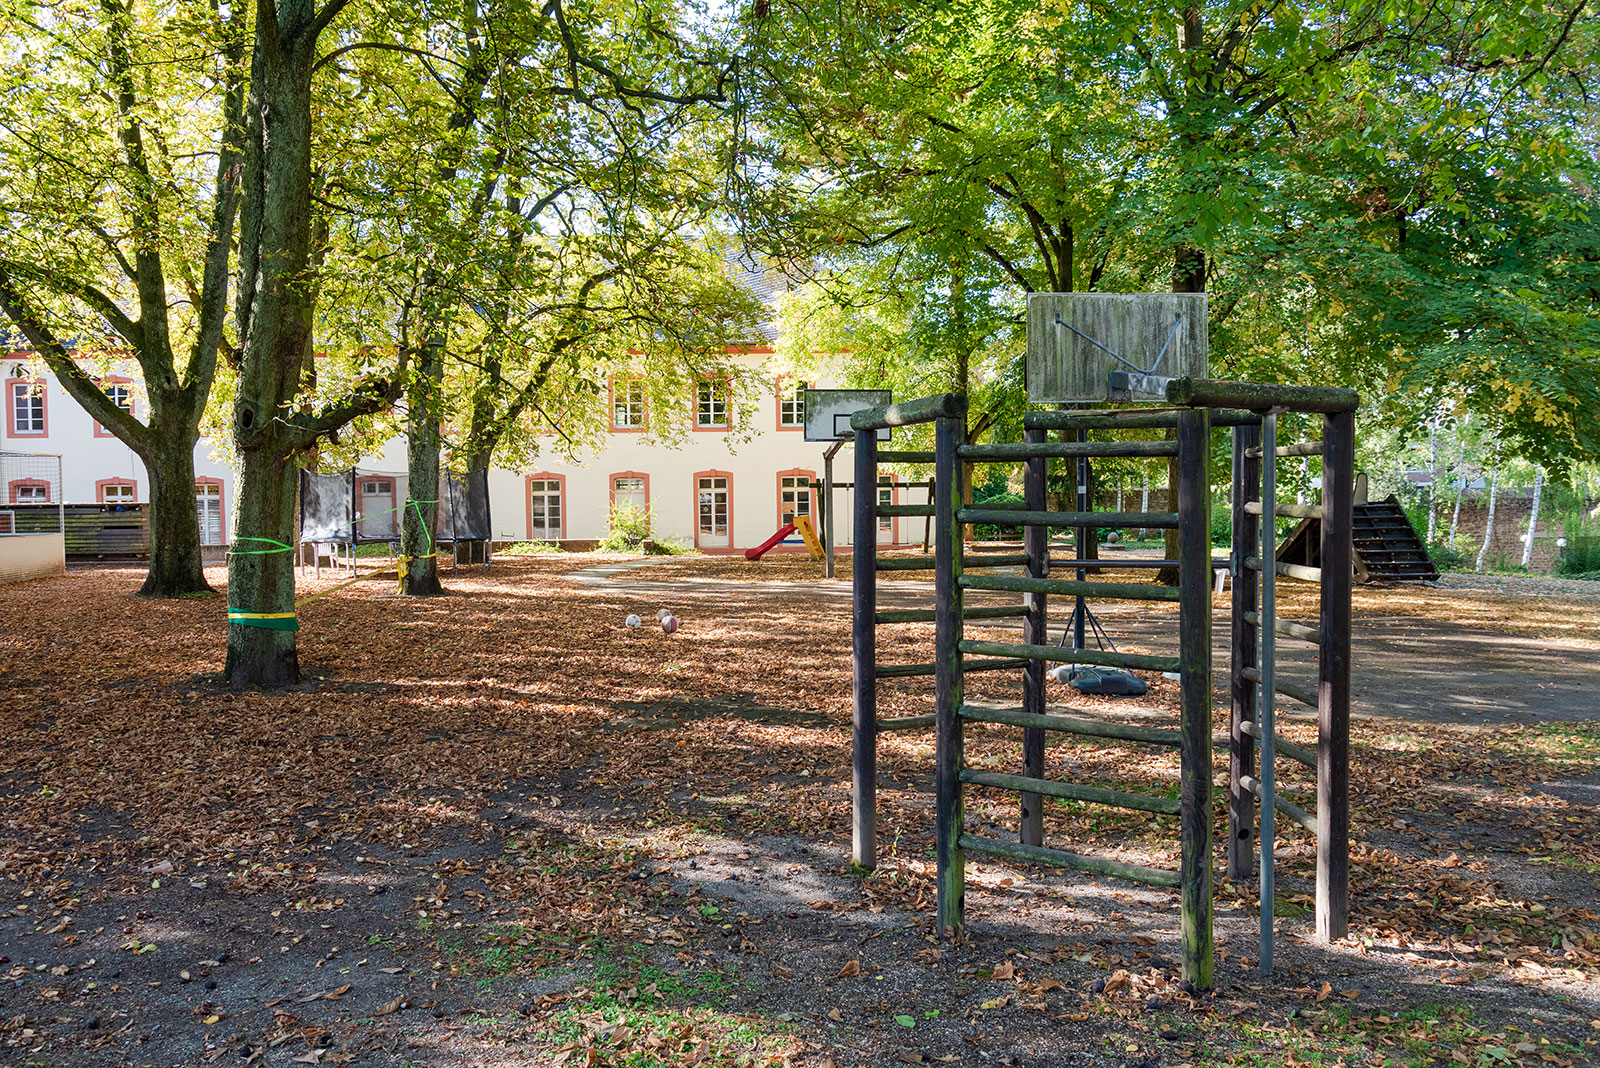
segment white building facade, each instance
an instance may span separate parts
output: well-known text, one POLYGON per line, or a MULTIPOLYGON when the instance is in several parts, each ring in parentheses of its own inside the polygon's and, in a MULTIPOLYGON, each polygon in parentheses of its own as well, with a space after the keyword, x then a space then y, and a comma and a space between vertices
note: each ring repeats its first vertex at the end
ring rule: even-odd
MULTIPOLYGON (((761 381, 754 412, 734 413, 725 381, 701 380, 678 412, 651 412, 641 389, 625 380, 610 382, 610 431, 601 447, 573 461, 537 459, 527 470, 490 469, 489 476, 491 524, 497 542, 548 541, 585 549, 607 535, 612 505, 625 503, 649 509, 655 518, 653 533, 709 553, 731 553, 760 544, 798 514, 818 522, 825 443, 804 441, 803 389, 819 384, 768 369, 771 350, 759 347, 737 358, 761 381), (680 444, 657 441, 650 428, 668 419, 688 422, 680 444), (749 418, 755 436, 736 441, 733 428, 749 418)), ((60 454, 65 503, 131 503, 148 501, 149 483, 141 461, 128 447, 98 425, 48 373, 42 374, 22 356, 12 356, 3 364, 5 417, 0 428, 0 451, 60 454)), ((232 530, 234 473, 211 457, 211 445, 202 438, 195 450, 197 516, 205 545, 225 546, 232 530)), ((404 441, 398 439, 358 465, 357 494, 362 512, 396 507, 394 475, 406 470, 404 441)), ((109 375, 100 381, 108 393, 139 416, 143 401, 141 385, 129 375, 109 375)), ((878 544, 911 544, 923 539, 922 520, 882 519, 878 544)), ((881 503, 925 503, 926 491, 885 474, 877 490, 881 503)), ((837 545, 851 545, 851 490, 836 490, 832 504, 837 545)), ((49 502, 50 488, 15 480, 0 489, 9 503, 49 502)), ((848 446, 835 457, 835 478, 845 483, 852 478, 852 453, 848 446)), ((774 551, 801 550, 796 536, 774 551)))

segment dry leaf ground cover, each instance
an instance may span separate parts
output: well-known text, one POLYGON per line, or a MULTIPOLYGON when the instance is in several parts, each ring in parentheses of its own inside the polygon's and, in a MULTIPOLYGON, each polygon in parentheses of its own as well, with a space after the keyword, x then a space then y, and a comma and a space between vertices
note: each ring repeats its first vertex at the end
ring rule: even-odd
MULTIPOLYGON (((1280 970, 1270 981, 1255 976, 1251 887, 1218 883, 1219 990, 1193 998, 1175 984, 1177 906, 1171 894, 981 859, 969 867, 970 940, 956 947, 931 940, 931 738, 896 734, 880 744, 882 865, 871 875, 849 871, 849 592, 843 583, 749 580, 726 561, 679 561, 597 576, 594 557, 552 555, 499 561, 492 571, 450 576, 448 597, 407 602, 380 575, 307 603, 302 610, 303 688, 278 696, 219 689, 223 599, 141 602, 135 569, 99 569, 0 589, 0 822, 0 1064, 853 1065, 940 1062, 985 1065, 1591 1064, 1600 1050, 1599 698, 1575 684, 1543 715, 1364 715, 1355 725, 1352 937, 1331 948, 1309 942, 1311 848, 1293 827, 1281 837, 1280 970), (620 624, 664 605, 681 614, 677 636, 620 624)), ((1579 673, 1589 669, 1580 601, 1405 591, 1442 600, 1408 625, 1529 643, 1579 673)), ((1048 812, 1052 842, 1145 863, 1173 863, 1173 819, 1062 803, 1048 812)), ((1053 775, 1154 793, 1176 789, 1172 755, 1063 739, 1049 750, 1053 775)), ((1140 723, 1173 716, 1173 685, 1156 678, 1147 698, 1073 703, 1140 723)), ((1017 739, 999 728, 969 732, 970 763, 1015 770, 1017 739)), ((997 834, 1015 829, 1014 799, 973 790, 968 822, 997 834)), ((928 627, 884 631, 882 661, 926 659, 928 627)), ((1161 648, 1161 619, 1107 614, 1134 648, 1161 648)), ((885 683, 886 713, 926 709, 925 682, 885 683)), ((1404 610, 1363 593, 1357 635, 1404 610)), ((988 674, 974 685, 978 698, 1011 700, 1016 683, 988 674)), ((903 582, 890 595, 909 607, 929 591, 903 582)))

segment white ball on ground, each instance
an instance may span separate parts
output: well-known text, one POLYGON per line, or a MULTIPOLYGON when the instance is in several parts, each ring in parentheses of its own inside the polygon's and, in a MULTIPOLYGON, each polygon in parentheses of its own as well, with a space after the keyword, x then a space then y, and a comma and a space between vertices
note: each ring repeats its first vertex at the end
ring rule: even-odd
POLYGON ((672 615, 671 611, 663 607, 664 608, 659 608, 656 614, 658 621, 663 620, 672 615))
POLYGON ((638 629, 642 624, 642 620, 637 614, 629 614, 625 620, 625 625, 630 629, 638 629))
POLYGON ((660 624, 664 633, 671 634, 677 631, 679 627, 679 623, 678 619, 670 614, 660 618, 660 624))

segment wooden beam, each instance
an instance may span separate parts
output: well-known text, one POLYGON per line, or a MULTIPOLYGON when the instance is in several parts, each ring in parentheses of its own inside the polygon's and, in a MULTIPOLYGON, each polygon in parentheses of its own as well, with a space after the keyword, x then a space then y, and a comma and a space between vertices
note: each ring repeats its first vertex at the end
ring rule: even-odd
POLYGON ((1356 410, 1360 402, 1357 391, 1349 389, 1232 381, 1187 377, 1170 380, 1166 389, 1166 400, 1170 404, 1199 408, 1228 408, 1262 412, 1274 409, 1303 412, 1325 413, 1356 410))
POLYGON ((963 523, 979 523, 1005 526, 1038 525, 1057 527, 1074 527, 1087 525, 1109 528, 1175 528, 1178 524, 1177 513, 1060 512, 1023 510, 1013 511, 985 506, 961 509, 959 517, 963 523))
POLYGON ((1345 937, 1348 927, 1349 805, 1348 793, 1349 751, 1351 591, 1353 564, 1352 522, 1354 485, 1354 412, 1342 411, 1324 416, 1323 496, 1321 613, 1320 630, 1324 640, 1318 660, 1318 724, 1316 930, 1319 940, 1334 941, 1345 937))
POLYGON ((1036 659, 1050 661, 1168 672, 1178 670, 1180 662, 1178 657, 1155 656, 1114 651, 1081 649, 1075 650, 1053 646, 1039 646, 963 639, 960 644, 963 652, 1021 659, 1036 659))
POLYGON ((964 477, 957 450, 965 443, 965 396, 960 396, 960 405, 941 412, 935 430, 937 496, 935 503, 935 628, 935 797, 937 878, 936 903, 938 936, 960 940, 964 927, 964 855, 960 842, 965 819, 960 771, 964 763, 962 723, 959 714, 964 689, 961 647, 963 592, 960 584, 963 546, 959 510, 963 499, 964 477))
POLYGON ((1120 808, 1164 814, 1178 814, 1180 802, 1175 799, 1061 782, 1045 779, 974 770, 960 772, 961 781, 968 784, 1090 802, 1120 808))
MULTIPOLYGON (((1141 408, 1135 409, 1123 409, 1086 413, 1074 411, 1035 411, 1024 413, 1024 427, 1057 430, 1138 429, 1171 429, 1177 426, 1178 410, 1141 408)), ((1213 427, 1229 427, 1259 422, 1259 414, 1243 410, 1214 409, 1211 414, 1213 427)))
POLYGON ((1177 746, 1180 741, 1179 731, 1120 723, 1096 718, 1057 713, 1036 713, 1018 709, 965 705, 961 711, 963 718, 971 721, 1004 724, 1055 732, 1094 737, 1108 738, 1171 746, 1177 746))
POLYGON ((1146 884, 1172 888, 1178 886, 1178 876, 1175 872, 1122 862, 1107 858, 1090 857, 1059 850, 1025 845, 965 833, 960 839, 960 844, 965 848, 1018 860, 1032 861, 1119 878, 1146 884))
MULTIPOLYGON (((1110 599, 1154 601, 1177 601, 1180 593, 1170 587, 1148 584, 1080 581, 1072 579, 1033 578, 1028 576, 1004 575, 963 576, 961 584, 964 588, 989 591, 1054 594, 1110 599)), ((1209 570, 1201 578, 1209 584, 1209 570)))
MULTIPOLYGON (((1293 821, 1314 834, 1317 832, 1317 822, 1315 817, 1290 801, 1274 790, 1274 806, 1275 810, 1289 816, 1293 821)), ((1254 796, 1259 797, 1262 791, 1262 784, 1252 776, 1242 776, 1242 783, 1254 796)))
POLYGON ((1036 443, 1012 443, 966 446, 962 452, 962 458, 967 460, 997 462, 1020 461, 1036 457, 1159 457, 1176 455, 1175 443, 1167 441, 1043 442, 1036 443))
POLYGON ((965 420, 969 401, 965 394, 947 393, 855 412, 851 417, 851 430, 878 430, 930 422, 943 418, 965 420))
MULTIPOLYGON (((1023 464, 1024 502, 1028 510, 1043 511, 1047 509, 1047 457, 1035 451, 1023 464)), ((1023 643, 1031 646, 1048 643, 1046 592, 1034 591, 1024 593, 1023 643)), ((1019 838, 1024 845, 1043 847, 1043 799, 1035 792, 1023 792, 1020 799, 1019 838)), ((1024 530, 1025 557, 1028 578, 1046 580, 1049 572, 1048 529, 1042 526, 1028 526, 1024 530)), ((1046 709, 1045 662, 1030 659, 1023 671, 1022 702, 1024 711, 1040 717, 1046 709)), ((1042 779, 1045 772, 1046 740, 1044 731, 1037 722, 1023 723, 1023 759, 1025 776, 1042 779)), ((1046 443, 1046 431, 1028 427, 1024 432, 1024 446, 1036 450, 1046 443)))
POLYGON ((1214 953, 1212 912, 1211 711, 1212 707, 1209 488, 1210 439, 1208 415, 1203 409, 1181 414, 1177 428, 1179 477, 1178 488, 1180 583, 1179 639, 1180 705, 1180 900, 1183 975, 1197 991, 1208 992, 1214 985, 1214 953))
MULTIPOLYGON (((875 620, 876 600, 876 492, 855 494, 852 575, 852 649, 853 671, 852 708, 852 863, 869 871, 876 866, 876 782, 877 680, 875 620)), ((873 487, 877 481, 876 439, 872 431, 855 432, 855 482, 873 487)))

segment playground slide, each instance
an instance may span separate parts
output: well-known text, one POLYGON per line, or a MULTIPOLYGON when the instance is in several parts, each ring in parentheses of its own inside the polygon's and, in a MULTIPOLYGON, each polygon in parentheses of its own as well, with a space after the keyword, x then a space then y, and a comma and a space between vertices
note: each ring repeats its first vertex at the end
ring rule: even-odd
POLYGON ((795 532, 795 525, 791 523, 786 523, 768 539, 760 545, 746 550, 744 554, 748 560, 756 560, 761 558, 767 551, 790 535, 795 532))
POLYGON ((813 560, 821 560, 824 555, 824 549, 809 517, 797 515, 793 523, 794 528, 801 536, 813 560))

